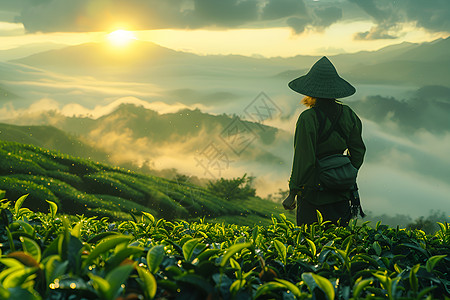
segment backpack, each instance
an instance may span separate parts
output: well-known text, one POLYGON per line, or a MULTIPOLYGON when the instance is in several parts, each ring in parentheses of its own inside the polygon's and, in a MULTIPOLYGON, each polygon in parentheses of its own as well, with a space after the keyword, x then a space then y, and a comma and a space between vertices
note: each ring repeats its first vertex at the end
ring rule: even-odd
MULTIPOLYGON (((356 181, 358 170, 352 165, 348 155, 340 154, 333 154, 317 159, 319 191, 328 190, 348 190, 352 191, 351 206, 351 216, 356 217, 359 215, 365 218, 365 214, 362 209, 356 181)), ((317 144, 328 139, 332 132, 335 130, 346 140, 346 138, 339 127, 335 128, 342 113, 343 108, 339 104, 337 117, 333 120, 330 129, 325 134, 321 136, 325 121, 318 108, 313 107, 317 115, 319 123, 318 139, 317 144)))
MULTIPOLYGON (((318 182, 320 190, 349 190, 355 187, 358 170, 352 165, 348 155, 340 154, 333 154, 317 159, 316 165, 318 168, 318 182)), ((319 133, 318 144, 328 139, 331 134, 335 130, 345 139, 346 139, 340 131, 335 129, 343 110, 342 105, 338 105, 338 114, 334 119, 329 130, 322 135, 321 135, 325 121, 318 108, 314 107, 319 121, 319 133)))

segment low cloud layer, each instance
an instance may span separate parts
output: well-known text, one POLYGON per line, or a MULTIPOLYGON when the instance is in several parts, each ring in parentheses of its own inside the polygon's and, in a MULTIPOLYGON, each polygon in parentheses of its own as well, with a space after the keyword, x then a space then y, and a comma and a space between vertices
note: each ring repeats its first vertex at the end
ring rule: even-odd
MULTIPOLYGON (((225 104, 228 111, 242 114, 263 85, 271 99, 283 110, 282 116, 267 120, 263 123, 284 129, 284 135, 277 135, 273 143, 264 144, 262 140, 255 140, 252 150, 238 156, 234 155, 218 137, 220 130, 212 131, 199 130, 197 135, 171 143, 156 143, 149 136, 153 133, 171 133, 172 127, 164 126, 151 129, 130 126, 112 119, 108 124, 83 134, 86 140, 109 151, 113 160, 120 163, 130 161, 139 164, 149 163, 156 168, 177 168, 180 172, 203 177, 208 177, 196 160, 198 154, 213 140, 229 154, 231 161, 228 168, 220 175, 226 177, 241 176, 245 173, 257 177, 256 184, 258 194, 264 195, 286 189, 292 162, 292 137, 297 116, 305 108, 298 104, 299 97, 290 93, 285 84, 271 78, 266 81, 237 77, 229 82, 221 77, 217 77, 218 84, 210 78, 190 81, 190 89, 175 87, 171 90, 148 84, 101 80, 86 77, 66 76, 20 65, 0 63, 0 89, 15 93, 19 98, 1 98, 0 111, 1 120, 15 119, 15 124, 50 124, 56 126, 67 117, 82 115, 96 118, 110 113, 122 103, 134 104, 163 113, 171 113, 186 108, 197 108, 221 116, 225 104), (266 163, 273 156, 280 156, 285 164, 266 163), (52 110, 43 114, 41 110, 52 110), (134 133, 138 128, 140 135, 134 133), (208 98, 215 98, 208 103, 208 98), (280 86, 278 90, 272 86, 280 86)), ((450 91, 447 87, 432 86, 419 89, 405 100, 382 96, 371 96, 364 99, 354 99, 348 102, 363 119, 365 140, 368 150, 365 164, 361 170, 359 181, 364 208, 376 214, 409 214, 414 217, 426 214, 432 209, 445 209, 450 192, 449 179, 450 127, 448 116, 450 112, 450 91)), ((142 119, 138 113, 134 124, 142 125, 142 119)), ((383 87, 384 93, 391 94, 389 87, 383 87)))
MULTIPOLYGON (((450 192, 448 172, 450 165, 448 154, 450 150, 450 133, 448 129, 433 133, 422 128, 412 131, 401 126, 401 120, 382 120, 374 121, 363 118, 365 142, 368 150, 365 162, 359 176, 359 186, 364 208, 376 214, 409 214, 414 218, 428 213, 430 209, 439 210, 446 206, 450 192)), ((147 135, 140 135, 136 133, 137 128, 132 127, 120 117, 111 118, 82 136, 84 140, 110 153, 111 161, 115 163, 133 163, 139 165, 145 164, 155 169, 167 169, 176 168, 180 173, 213 179, 198 161, 202 153, 212 141, 218 149, 227 155, 228 165, 223 165, 220 174, 212 165, 210 171, 217 177, 232 177, 241 176, 245 173, 257 177, 256 183, 257 193, 262 196, 286 189, 291 167, 292 151, 292 137, 296 116, 287 119, 272 119, 269 123, 287 129, 276 137, 273 144, 265 144, 258 139, 240 156, 235 155, 219 137, 222 128, 201 128, 198 134, 177 138, 173 136, 167 136, 168 142, 155 142, 151 136, 155 128, 147 128, 147 135), (262 151, 283 157, 284 163, 276 165, 263 159, 262 151)), ((24 110, 16 123, 27 123, 46 122, 58 126, 64 122, 56 103, 46 99, 24 110), (55 110, 54 114, 38 114, 38 107, 45 107, 55 110)), ((160 109, 166 112, 175 111, 183 107, 175 105, 148 103, 137 98, 123 98, 113 103, 124 103, 143 104, 148 108, 160 109)), ((96 106, 97 113, 109 111, 113 106, 96 106)), ((140 111, 146 110, 142 107, 140 111)))

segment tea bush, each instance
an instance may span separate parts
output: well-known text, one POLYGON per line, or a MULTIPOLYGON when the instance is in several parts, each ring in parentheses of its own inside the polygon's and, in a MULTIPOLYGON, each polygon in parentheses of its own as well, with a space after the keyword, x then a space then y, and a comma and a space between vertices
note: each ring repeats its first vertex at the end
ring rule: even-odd
POLYGON ((1 200, 0 225, 0 299, 301 299, 441 299, 450 297, 450 224, 439 223, 440 230, 429 236, 422 231, 393 228, 377 223, 373 229, 365 223, 358 225, 353 219, 347 227, 339 227, 324 221, 318 212, 318 222, 310 226, 296 226, 283 215, 271 218, 271 224, 266 226, 244 226, 222 223, 209 223, 201 219, 195 222, 164 220, 144 212, 139 218, 113 223, 106 218, 60 215, 56 204, 48 200, 49 213, 35 213, 22 206, 27 196, 23 196, 12 205, 8 200, 1 200))
MULTIPOLYGON (((178 218, 189 219, 205 216, 210 219, 218 217, 238 217, 234 220, 244 223, 248 221, 239 217, 251 215, 256 223, 265 222, 272 213, 283 212, 282 205, 256 197, 252 197, 240 205, 229 201, 224 201, 221 197, 204 188, 194 185, 186 180, 173 180, 140 174, 127 170, 98 163, 30 145, 0 141, 0 188, 6 190, 9 198, 14 199, 29 192, 30 196, 25 204, 36 210, 45 206, 45 199, 58 203, 60 211, 72 215, 85 213, 91 215, 97 213, 101 216, 115 216, 123 220, 127 220, 131 217, 130 213, 140 216, 141 211, 152 212, 156 217, 160 217, 170 220, 178 218), (115 201, 106 201, 105 199, 115 199, 122 203, 118 205, 115 201)), ((287 217, 293 219, 293 213, 287 217)))

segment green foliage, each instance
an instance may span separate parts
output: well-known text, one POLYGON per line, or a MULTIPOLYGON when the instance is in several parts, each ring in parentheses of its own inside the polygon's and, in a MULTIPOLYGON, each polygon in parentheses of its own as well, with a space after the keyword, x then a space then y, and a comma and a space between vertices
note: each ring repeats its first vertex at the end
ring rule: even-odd
POLYGON ((252 178, 244 177, 229 181, 241 185, 229 194, 250 199, 238 207, 230 201, 223 201, 222 196, 191 183, 186 176, 180 175, 174 180, 168 180, 160 177, 138 174, 125 169, 116 168, 37 147, 10 142, 0 141, 0 156, 4 155, 5 159, 0 162, 5 167, 0 167, 0 189, 5 190, 8 198, 16 199, 25 194, 30 194, 29 198, 24 205, 34 210, 47 210, 47 200, 57 204, 60 212, 74 215, 81 214, 92 216, 108 217, 115 220, 127 220, 133 218, 132 214, 138 216, 145 212, 168 219, 205 217, 216 222, 228 218, 236 222, 246 223, 250 220, 255 223, 265 222, 272 213, 283 212, 282 207, 270 201, 264 201, 254 196, 254 190, 250 187, 252 178))
POLYGON ((48 206, 45 201, 48 200, 59 204, 59 200, 46 186, 37 184, 31 181, 25 180, 20 180, 14 177, 0 176, 0 189, 5 190, 6 192, 6 197, 12 199, 16 199, 20 197, 24 194, 30 194, 30 195, 24 205, 28 208, 39 211, 43 210, 45 208, 46 210, 48 206))
POLYGON ((22 209, 28 198, 24 197, 13 204, 3 199, 1 203, 1 221, 6 230, 4 242, 0 244, 0 298, 23 299, 182 299, 416 299, 450 297, 448 271, 450 267, 450 224, 440 223, 440 230, 428 236, 423 231, 393 228, 378 223, 374 228, 352 222, 345 228, 326 223, 297 227, 283 215, 272 217, 270 225, 253 227, 218 223, 175 221, 155 218, 148 212, 138 219, 111 223, 106 219, 100 220, 83 216, 62 217, 52 203, 48 203, 49 213, 37 213, 22 209))
POLYGON ((252 177, 247 177, 247 174, 242 175, 244 176, 231 179, 227 179, 221 178, 215 182, 209 181, 207 187, 210 192, 226 200, 245 200, 249 198, 255 196, 256 190, 251 187, 252 182, 254 178, 252 177))
POLYGON ((450 220, 449 216, 447 215, 443 212, 435 211, 431 211, 429 215, 426 217, 422 216, 418 218, 414 221, 409 223, 406 228, 413 229, 419 229, 424 231, 427 233, 433 233, 439 229, 439 227, 437 224, 438 221, 442 222, 450 220))

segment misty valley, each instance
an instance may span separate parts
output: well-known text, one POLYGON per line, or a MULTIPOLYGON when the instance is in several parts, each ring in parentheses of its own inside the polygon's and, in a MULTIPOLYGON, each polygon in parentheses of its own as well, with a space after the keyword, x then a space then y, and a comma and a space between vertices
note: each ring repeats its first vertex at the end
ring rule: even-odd
MULTIPOLYGON (((2 63, 0 72, 3 128, 0 138, 57 150, 69 154, 135 170, 151 170, 172 180, 177 172, 192 177, 203 178, 203 183, 210 179, 238 177, 246 173, 256 178, 253 183, 259 196, 266 197, 286 189, 293 156, 292 136, 298 114, 304 109, 287 89, 286 82, 310 65, 317 57, 300 55, 288 58, 256 58, 233 55, 202 56, 168 49, 152 43, 136 42, 134 57, 116 57, 100 43, 91 43, 44 52, 2 63), (227 158, 216 171, 208 170, 199 163, 202 154, 213 148, 227 158), (243 146, 234 147, 224 137, 237 129, 245 129, 243 146)), ((437 210, 447 203, 450 191, 447 154, 449 149, 449 89, 444 78, 449 78, 446 56, 449 46, 449 38, 421 44, 404 43, 375 51, 335 55, 332 59, 345 77, 355 82, 359 92, 345 100, 365 121, 364 135, 368 145, 367 165, 360 173, 361 192, 367 209, 378 215, 388 212, 406 214, 416 218, 433 209, 437 210), (423 198, 429 199, 425 208, 423 198), (440 147, 428 147, 433 143, 440 147)))

